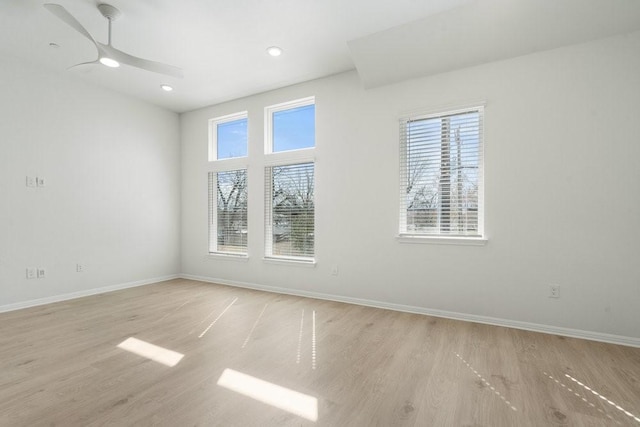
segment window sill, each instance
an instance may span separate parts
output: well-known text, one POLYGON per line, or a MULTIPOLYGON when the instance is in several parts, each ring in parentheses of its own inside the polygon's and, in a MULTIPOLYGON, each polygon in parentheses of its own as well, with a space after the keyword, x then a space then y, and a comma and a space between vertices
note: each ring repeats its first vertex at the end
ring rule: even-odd
POLYGON ((408 235, 400 235, 396 237, 399 243, 424 244, 462 245, 477 246, 482 246, 487 245, 488 239, 481 237, 460 237, 438 236, 408 235))
POLYGON ((289 265, 314 268, 316 265, 315 259, 307 258, 309 259, 301 258, 296 258, 274 257, 264 257, 263 260, 265 263, 272 264, 289 265))
POLYGON ((239 254, 219 252, 212 252, 207 254, 206 259, 226 260, 235 261, 248 262, 249 258, 248 254, 239 254))

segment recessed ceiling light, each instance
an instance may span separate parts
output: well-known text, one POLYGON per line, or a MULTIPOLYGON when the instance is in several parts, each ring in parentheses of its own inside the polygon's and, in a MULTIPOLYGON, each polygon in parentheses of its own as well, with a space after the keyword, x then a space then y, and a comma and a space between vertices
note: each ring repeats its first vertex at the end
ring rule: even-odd
POLYGON ((108 67, 113 67, 111 68, 119 67, 120 64, 117 61, 107 57, 101 57, 99 60, 99 62, 108 67))
POLYGON ((283 51, 282 50, 280 47, 275 46, 271 46, 266 49, 268 54, 271 56, 276 57, 281 55, 283 51))
POLYGON ((163 84, 160 86, 164 91, 169 92, 173 90, 173 87, 166 84, 163 84))

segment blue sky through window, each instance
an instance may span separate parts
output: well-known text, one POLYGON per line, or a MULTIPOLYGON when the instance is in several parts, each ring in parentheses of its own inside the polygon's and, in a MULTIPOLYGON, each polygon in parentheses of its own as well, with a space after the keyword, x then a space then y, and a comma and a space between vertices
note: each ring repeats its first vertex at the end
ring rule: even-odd
POLYGON ((311 148, 315 146, 315 106, 314 104, 280 111, 273 112, 273 152, 277 152, 301 149, 306 148, 311 148))
POLYGON ((217 159, 223 159, 247 156, 247 118, 221 123, 217 125, 217 159))

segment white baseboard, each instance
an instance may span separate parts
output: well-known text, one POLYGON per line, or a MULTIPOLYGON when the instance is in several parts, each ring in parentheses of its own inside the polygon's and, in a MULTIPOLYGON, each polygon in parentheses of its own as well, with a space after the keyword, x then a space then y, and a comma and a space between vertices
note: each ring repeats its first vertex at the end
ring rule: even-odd
POLYGON ((462 313, 376 301, 293 289, 268 286, 186 274, 180 274, 180 278, 218 284, 271 292, 346 303, 405 312, 479 323, 564 336, 640 348, 640 338, 623 336, 541 324, 462 313))
POLYGON ((0 306, 0 313, 53 303, 99 294, 135 287, 151 284, 174 279, 180 278, 180 275, 167 275, 169 276, 164 276, 137 281, 80 291, 58 295, 32 300, 5 305, 0 306))

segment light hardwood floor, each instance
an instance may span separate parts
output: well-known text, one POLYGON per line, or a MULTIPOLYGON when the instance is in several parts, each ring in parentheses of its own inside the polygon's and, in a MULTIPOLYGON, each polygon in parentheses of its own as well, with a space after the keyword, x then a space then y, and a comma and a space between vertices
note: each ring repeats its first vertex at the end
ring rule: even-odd
POLYGON ((0 314, 0 426, 90 426, 107 425, 218 426, 537 426, 556 425, 593 426, 640 425, 640 349, 392 311, 181 280, 167 282, 18 311, 0 314), (121 346, 130 337, 163 348, 141 356, 121 346), (183 356, 174 366, 149 359, 167 356, 183 356))

